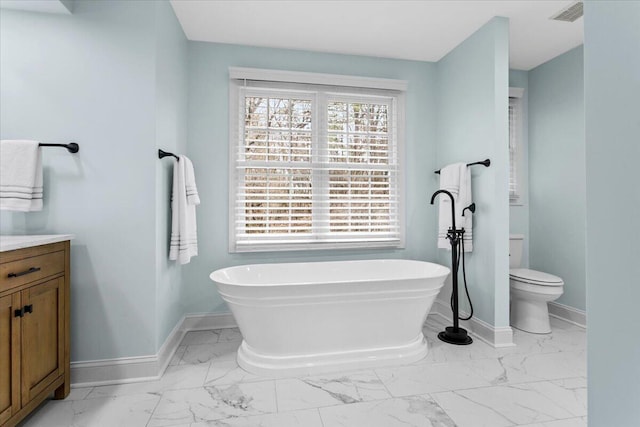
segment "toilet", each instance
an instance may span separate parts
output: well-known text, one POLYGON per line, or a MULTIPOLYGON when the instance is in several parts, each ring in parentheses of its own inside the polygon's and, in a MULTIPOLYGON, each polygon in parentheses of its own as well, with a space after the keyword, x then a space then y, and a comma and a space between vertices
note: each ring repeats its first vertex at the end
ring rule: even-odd
POLYGON ((511 302, 510 315, 511 326, 526 332, 541 334, 551 333, 547 303, 555 300, 563 294, 563 280, 557 276, 534 270, 521 268, 522 252, 524 235, 510 235, 510 260, 509 264, 510 270, 510 298, 511 302))

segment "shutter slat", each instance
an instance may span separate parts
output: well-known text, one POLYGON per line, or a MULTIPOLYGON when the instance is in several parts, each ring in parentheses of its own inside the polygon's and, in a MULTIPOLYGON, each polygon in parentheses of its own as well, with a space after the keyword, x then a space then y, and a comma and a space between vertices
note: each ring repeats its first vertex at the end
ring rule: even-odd
POLYGON ((399 170, 394 111, 391 98, 359 95, 351 100, 349 95, 317 94, 274 89, 266 91, 246 87, 240 91, 239 127, 232 168, 235 185, 233 213, 236 246, 259 244, 289 244, 297 242, 398 242, 400 238, 399 170), (327 118, 323 123, 317 122, 319 117, 327 118))
POLYGON ((511 199, 517 198, 518 196, 517 168, 518 146, 518 140, 520 129, 520 102, 519 98, 509 98, 509 194, 511 199))

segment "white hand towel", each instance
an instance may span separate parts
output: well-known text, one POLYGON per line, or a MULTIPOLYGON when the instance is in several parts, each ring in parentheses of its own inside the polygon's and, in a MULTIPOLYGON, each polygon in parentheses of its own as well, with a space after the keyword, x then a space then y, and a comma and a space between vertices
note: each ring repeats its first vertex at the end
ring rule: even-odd
POLYGON ((186 156, 180 155, 178 161, 174 165, 172 199, 171 201, 172 215, 172 226, 169 257, 170 260, 177 260, 181 264, 185 264, 190 262, 191 257, 198 255, 197 238, 197 230, 195 206, 201 203, 200 201, 196 186, 193 166, 191 161, 186 156))
MULTIPOLYGON (((471 252, 473 248, 472 239, 472 217, 471 212, 467 210, 464 217, 461 212, 472 203, 470 170, 465 163, 455 163, 442 168, 440 174, 440 189, 446 190, 450 192, 454 198, 455 204, 455 214, 456 228, 464 228, 464 248, 465 252, 471 252)), ((440 195, 438 235, 437 248, 451 249, 450 242, 446 237, 448 229, 452 226, 451 217, 451 201, 449 197, 445 195, 440 195)))
POLYGON ((188 205, 193 205, 195 206, 200 204, 200 200, 196 186, 194 170, 192 162, 187 158, 185 156, 184 168, 185 166, 185 188, 187 200, 188 205))
POLYGON ((0 210, 26 211, 41 211, 43 206, 43 179, 41 155, 38 142, 27 140, 1 140, 0 145, 0 210))

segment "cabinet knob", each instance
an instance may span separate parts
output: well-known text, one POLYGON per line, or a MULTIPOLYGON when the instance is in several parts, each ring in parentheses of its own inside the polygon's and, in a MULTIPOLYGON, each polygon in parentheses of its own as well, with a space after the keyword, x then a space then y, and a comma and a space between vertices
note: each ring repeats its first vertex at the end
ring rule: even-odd
POLYGON ((30 305, 25 305, 23 308, 24 313, 31 313, 33 312, 33 308, 32 304, 28 304, 30 305))
POLYGON ((16 309, 14 312, 14 317, 23 317, 24 313, 23 314, 23 309, 16 309))

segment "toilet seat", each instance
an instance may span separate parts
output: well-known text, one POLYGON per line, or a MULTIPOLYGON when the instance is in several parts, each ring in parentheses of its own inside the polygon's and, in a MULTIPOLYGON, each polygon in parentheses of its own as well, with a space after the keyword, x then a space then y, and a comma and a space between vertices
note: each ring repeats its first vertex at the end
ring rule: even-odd
POLYGON ((529 269, 522 269, 511 269, 509 273, 510 279, 519 282, 541 286, 552 286, 554 287, 563 286, 563 280, 556 276, 546 273, 529 269))

